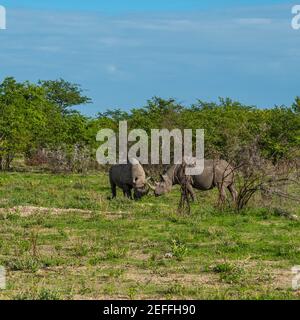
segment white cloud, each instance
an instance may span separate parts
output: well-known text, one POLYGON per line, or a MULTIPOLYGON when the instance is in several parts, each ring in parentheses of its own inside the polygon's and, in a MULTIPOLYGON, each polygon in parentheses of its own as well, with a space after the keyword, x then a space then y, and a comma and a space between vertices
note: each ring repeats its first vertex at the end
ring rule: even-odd
POLYGON ((116 74, 114 73, 118 72, 118 70, 117 66, 113 64, 110 64, 106 66, 106 69, 109 74, 116 74))

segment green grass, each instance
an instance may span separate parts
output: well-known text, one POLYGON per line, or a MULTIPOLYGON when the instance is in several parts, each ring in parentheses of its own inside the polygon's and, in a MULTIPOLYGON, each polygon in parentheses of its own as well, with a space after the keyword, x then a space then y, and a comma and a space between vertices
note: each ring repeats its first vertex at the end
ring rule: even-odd
MULTIPOLYGON (((221 211, 215 207, 217 196, 215 191, 199 193, 197 203, 193 204, 191 216, 183 216, 177 213, 179 194, 178 189, 160 199, 150 195, 137 202, 126 200, 120 191, 116 200, 108 201, 109 190, 106 176, 102 174, 80 175, 57 175, 30 173, 1 173, 0 178, 0 222, 0 265, 6 266, 8 282, 6 290, 0 291, 0 299, 135 299, 295 299, 299 299, 299 292, 291 290, 291 267, 300 264, 300 222, 281 217, 255 203, 239 215, 229 208, 221 211), (25 217, 23 208, 16 210, 17 206, 50 208, 48 210, 31 208, 25 217), (73 209, 64 211, 59 209, 73 209)), ((294 214, 300 214, 299 208, 291 203, 284 203, 294 214)))

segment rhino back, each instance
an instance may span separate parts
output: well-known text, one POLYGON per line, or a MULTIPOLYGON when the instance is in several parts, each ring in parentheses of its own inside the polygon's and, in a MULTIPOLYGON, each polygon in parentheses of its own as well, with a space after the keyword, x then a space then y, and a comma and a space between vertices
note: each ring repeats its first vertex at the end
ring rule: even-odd
MULTIPOLYGON (((212 188, 213 184, 213 160, 205 160, 204 170, 202 174, 200 175, 192 176, 192 183, 194 188, 201 190, 208 190, 212 188)), ((172 165, 166 170, 165 170, 164 174, 168 176, 173 185, 178 184, 179 184, 183 181, 184 177, 184 171, 182 170, 182 166, 178 165, 172 165)))
POLYGON ((210 159, 205 159, 204 164, 204 169, 201 175, 197 175, 192 177, 193 183, 193 187, 200 190, 208 190, 214 187, 214 161, 210 159))
POLYGON ((132 174, 131 165, 129 164, 118 164, 120 165, 115 165, 111 167, 109 174, 110 182, 113 183, 122 188, 125 185, 131 185, 132 183, 132 174))
POLYGON ((221 182, 225 183, 226 186, 231 184, 234 180, 234 169, 227 161, 223 160, 218 160, 218 161, 215 168, 215 179, 216 183, 221 183, 221 182))
POLYGON ((202 174, 193 177, 193 186, 197 189, 204 190, 208 190, 214 187, 219 183, 223 183, 225 186, 229 185, 233 182, 234 178, 233 168, 227 161, 220 159, 221 160, 205 159, 204 170, 202 174))

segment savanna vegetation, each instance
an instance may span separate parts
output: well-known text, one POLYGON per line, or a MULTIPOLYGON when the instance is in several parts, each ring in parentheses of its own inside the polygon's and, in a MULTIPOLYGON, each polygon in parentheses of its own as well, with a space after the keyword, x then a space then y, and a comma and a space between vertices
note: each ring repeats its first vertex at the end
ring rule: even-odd
MULTIPOLYGON (((18 83, 14 78, 6 78, 0 85, 0 265, 7 267, 7 289, 0 291, 0 299, 97 299, 106 298, 239 299, 299 299, 299 291, 292 290, 292 267, 300 264, 299 192, 300 120, 300 98, 296 98, 293 106, 277 106, 267 109, 260 109, 227 99, 221 99, 216 104, 198 101, 191 106, 185 106, 172 99, 152 98, 143 106, 133 108, 127 112, 117 109, 109 110, 94 117, 87 117, 72 109, 73 106, 92 102, 80 86, 62 80, 18 83), (217 204, 217 191, 197 192, 197 201, 191 205, 191 213, 187 216, 179 212, 180 187, 159 199, 150 194, 139 201, 130 201, 120 196, 112 201, 107 200, 110 191, 105 167, 100 167, 94 159, 99 144, 95 137, 100 129, 111 128, 117 131, 119 120, 127 120, 129 129, 140 128, 148 132, 154 128, 205 129, 206 157, 227 159, 236 169, 236 183, 240 196, 237 204, 229 202, 220 208, 217 204)), ((156 178, 162 167, 146 168, 156 178)))
POLYGON ((117 132, 119 121, 127 119, 129 129, 140 128, 146 130, 150 135, 150 130, 156 128, 205 129, 206 157, 220 157, 225 159, 234 158, 243 148, 255 144, 259 149, 262 156, 275 164, 281 161, 294 160, 299 157, 300 133, 300 97, 296 98, 293 106, 276 106, 270 109, 259 109, 253 106, 247 106, 235 101, 220 98, 219 103, 207 103, 200 100, 190 106, 185 106, 172 99, 166 100, 156 97, 148 101, 146 105, 132 108, 127 112, 116 108, 99 114, 95 117, 87 117, 72 109, 72 106, 91 103, 91 99, 86 96, 80 86, 65 81, 61 79, 56 81, 39 81, 38 85, 27 82, 19 83, 13 78, 6 78, 0 85, 0 170, 7 170, 11 169, 12 161, 17 157, 23 157, 27 164, 40 165, 45 164, 54 171, 76 172, 95 167, 95 153, 99 145, 95 138, 98 131, 104 128, 111 128, 117 132))
MULTIPOLYGON (((0 265, 6 266, 8 282, 6 290, 0 291, 1 299, 164 299, 299 299, 299 291, 293 291, 291 286, 293 275, 290 268, 300 263, 300 221, 282 215, 275 209, 281 200, 273 200, 271 205, 264 208, 253 202, 250 208, 237 213, 228 208, 222 210, 216 207, 217 191, 197 193, 198 200, 192 206, 191 215, 181 215, 176 212, 180 194, 178 189, 160 199, 149 195, 138 201, 131 201, 121 197, 108 202, 109 191, 106 174, 76 174, 59 175, 35 173, 2 173, 0 189, 1 208, 0 217, 0 265)), ((299 214, 299 208, 288 200, 284 204, 286 210, 299 214)))

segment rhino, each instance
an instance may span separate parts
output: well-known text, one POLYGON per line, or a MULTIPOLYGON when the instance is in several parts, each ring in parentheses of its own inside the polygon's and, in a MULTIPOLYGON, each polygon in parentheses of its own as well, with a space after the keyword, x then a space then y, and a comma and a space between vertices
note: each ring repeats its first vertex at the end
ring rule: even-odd
MULTIPOLYGON (((217 187, 219 191, 219 201, 223 203, 226 199, 226 188, 230 191, 233 201, 235 202, 238 194, 234 185, 234 168, 226 161, 224 160, 204 159, 204 170, 201 175, 189 176, 186 184, 187 190, 193 201, 195 200, 195 194, 193 189, 197 189, 203 191, 210 190, 217 187)), ((173 186, 177 184, 181 185, 186 177, 185 174, 185 165, 173 165, 161 175, 161 180, 155 187, 151 186, 156 196, 160 196, 171 191, 173 186)))
POLYGON ((137 159, 131 159, 128 164, 120 164, 114 165, 110 168, 109 173, 109 179, 111 187, 112 196, 110 199, 116 198, 117 192, 117 187, 122 188, 124 196, 130 199, 133 199, 132 194, 132 188, 134 191, 134 199, 139 199, 144 195, 148 194, 149 190, 147 183, 146 175, 144 170, 142 166, 137 159))

